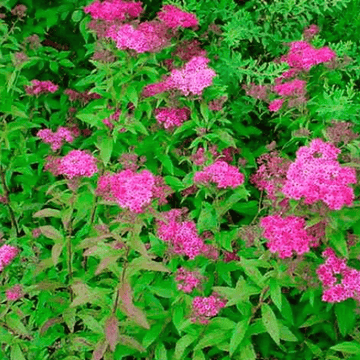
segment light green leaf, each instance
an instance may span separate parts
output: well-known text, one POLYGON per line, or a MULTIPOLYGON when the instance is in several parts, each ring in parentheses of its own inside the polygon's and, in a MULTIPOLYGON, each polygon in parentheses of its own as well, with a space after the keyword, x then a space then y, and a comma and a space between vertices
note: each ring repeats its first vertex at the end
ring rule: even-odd
POLYGON ((11 352, 10 357, 11 355, 11 360, 26 360, 22 351, 19 345, 17 344, 15 344, 11 346, 11 352))
POLYGON ((232 356, 244 338, 244 337, 249 325, 249 319, 246 319, 242 320, 237 324, 230 341, 230 356, 232 356))
POLYGON ((338 351, 351 354, 360 354, 360 344, 356 342, 344 342, 331 347, 330 348, 331 350, 338 351))
POLYGON ((261 307, 262 321, 267 331, 272 338, 276 343, 278 345, 280 345, 280 333, 278 323, 275 315, 273 311, 270 306, 266 303, 263 303, 261 307))
POLYGON ((218 223, 215 209, 212 205, 206 202, 205 202, 203 206, 197 222, 197 228, 199 232, 206 230, 216 231, 218 227, 218 223))
POLYGON ((197 336, 195 335, 187 334, 177 341, 175 348, 174 357, 175 360, 182 360, 182 357, 187 347, 189 347, 189 345, 197 339, 197 336))
POLYGON ((61 217, 61 213, 59 210, 48 208, 46 208, 39 211, 37 211, 34 215, 33 213, 33 217, 54 217, 59 218, 61 217))
POLYGON ((71 19, 72 17, 72 21, 77 22, 78 22, 82 19, 83 15, 83 11, 79 10, 75 10, 72 14, 71 19))
POLYGON ((205 347, 214 346, 223 342, 227 340, 231 335, 232 334, 228 332, 230 331, 223 331, 215 330, 217 331, 210 332, 204 335, 198 343, 194 349, 194 351, 200 350, 201 349, 205 347))
POLYGON ((354 303, 352 302, 341 302, 335 304, 335 312, 339 329, 342 336, 345 337, 353 328, 355 324, 356 318, 354 311, 354 303))
POLYGON ((277 307, 281 313, 282 310, 282 299, 281 294, 282 296, 281 289, 281 288, 278 282, 273 278, 271 278, 270 281, 270 295, 271 299, 277 307))
POLYGON ((126 97, 127 97, 129 101, 133 103, 136 108, 138 104, 138 92, 135 86, 131 85, 130 84, 127 88, 126 93, 126 97))
POLYGON ((113 140, 110 138, 105 137, 99 140, 101 141, 97 145, 100 150, 100 156, 106 168, 107 164, 108 165, 113 149, 113 140))

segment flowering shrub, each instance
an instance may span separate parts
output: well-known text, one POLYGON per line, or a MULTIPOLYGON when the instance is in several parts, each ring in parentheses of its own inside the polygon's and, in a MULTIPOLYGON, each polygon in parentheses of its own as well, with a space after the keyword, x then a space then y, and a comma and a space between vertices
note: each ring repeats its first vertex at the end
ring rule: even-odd
POLYGON ((359 117, 359 23, 357 1, 305 1, 290 7, 287 0, 268 1, 212 0, 195 1, 71 0, 58 1, 4 0, 0 7, 0 71, 0 144, 0 358, 8 360, 75 360, 148 359, 158 360, 305 359, 359 359, 360 251, 359 170, 360 166, 359 117))

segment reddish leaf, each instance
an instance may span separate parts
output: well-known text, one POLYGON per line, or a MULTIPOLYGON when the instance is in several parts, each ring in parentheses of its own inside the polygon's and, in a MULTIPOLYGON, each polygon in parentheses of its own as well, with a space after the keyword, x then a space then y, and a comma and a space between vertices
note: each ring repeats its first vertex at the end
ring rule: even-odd
POLYGON ((111 351, 114 352, 117 344, 119 342, 119 338, 118 319, 113 315, 106 321, 105 326, 105 330, 106 338, 110 346, 111 351))
POLYGON ((34 215, 33 213, 33 217, 59 217, 61 216, 61 212, 59 210, 48 208, 46 208, 39 211, 37 211, 34 215))
POLYGON ((129 284, 124 282, 121 286, 119 290, 119 296, 122 301, 122 306, 121 308, 124 313, 138 324, 143 327, 147 329, 151 329, 144 314, 139 308, 135 307, 132 301, 132 297, 131 288, 129 284))
POLYGON ((63 235, 56 229, 52 226, 46 225, 48 226, 43 226, 39 227, 40 230, 43 235, 55 241, 59 241, 63 240, 63 235))
POLYGON ((94 349, 92 360, 101 360, 106 351, 108 344, 106 340, 100 340, 97 345, 95 351, 94 349))

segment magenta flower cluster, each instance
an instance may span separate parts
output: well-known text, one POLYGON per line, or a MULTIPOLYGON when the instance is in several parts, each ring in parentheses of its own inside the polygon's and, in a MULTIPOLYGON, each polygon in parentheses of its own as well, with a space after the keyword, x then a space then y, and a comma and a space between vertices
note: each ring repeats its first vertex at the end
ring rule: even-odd
POLYGON ((188 293, 192 292, 193 289, 199 286, 201 282, 200 275, 198 272, 194 271, 189 271, 182 267, 180 267, 177 272, 176 276, 175 281, 178 282, 177 286, 178 290, 182 290, 183 292, 188 293))
POLYGON ((6 290, 6 296, 7 300, 14 301, 18 300, 19 299, 23 296, 22 288, 20 284, 17 284, 10 289, 6 290))
POLYGON ((206 324, 209 322, 209 318, 216 316, 222 308, 226 306, 227 300, 222 299, 218 294, 214 293, 208 297, 202 297, 198 296, 193 299, 192 306, 192 315, 191 322, 198 322, 202 324, 206 324))
POLYGON ((158 221, 158 226, 157 235, 161 240, 170 242, 176 254, 185 255, 192 259, 201 254, 209 253, 210 246, 205 244, 202 238, 199 237, 197 233, 196 224, 192 221, 177 221, 177 219, 181 214, 181 210, 175 209, 170 210, 170 211, 163 213, 168 222, 167 224, 162 221, 158 221))
POLYGON ((189 118, 190 114, 190 109, 186 108, 157 108, 159 109, 155 109, 155 116, 158 123, 164 125, 165 129, 168 129, 177 126, 181 126, 181 124, 189 118))
POLYGON ((239 186, 244 183, 244 175, 240 173, 238 169, 234 166, 230 165, 226 162, 221 160, 218 160, 213 164, 204 168, 203 171, 196 172, 194 176, 194 182, 204 182, 206 183, 211 182, 216 183, 219 189, 228 187, 235 188, 239 186))
POLYGON ((10 263, 15 257, 18 253, 20 251, 16 247, 8 245, 4 245, 0 247, 0 271, 4 271, 3 270, 5 267, 6 266, 10 264, 10 263))
POLYGON ((195 27, 198 25, 198 21, 195 15, 181 11, 180 9, 172 5, 166 5, 162 7, 162 11, 157 14, 159 19, 165 23, 169 28, 175 28, 182 27, 186 28, 191 27, 195 27))
POLYGON ((30 95, 37 95, 45 93, 53 93, 57 91, 59 87, 50 81, 46 81, 32 80, 32 86, 25 86, 26 93, 30 95))
POLYGON ((97 0, 88 6, 84 7, 84 12, 90 14, 93 19, 97 19, 107 21, 112 21, 116 20, 123 21, 127 19, 127 17, 138 17, 141 13, 143 11, 141 2, 127 2, 120 0, 108 0, 101 2, 97 0))
POLYGON ((316 272, 325 290, 322 296, 322 300, 326 302, 340 302, 352 297, 359 301, 360 301, 360 271, 350 268, 346 264, 346 259, 340 259, 336 257, 335 253, 331 248, 327 248, 321 255, 326 259, 325 263, 319 266, 316 272), (337 283, 337 279, 335 274, 340 274, 342 277, 341 283, 337 283))
POLYGON ((357 183, 355 169, 348 167, 341 167, 337 160, 338 155, 341 151, 331 143, 326 143, 319 139, 314 139, 308 147, 304 146, 298 149, 295 162, 291 164, 287 173, 287 180, 282 189, 283 193, 290 198, 298 200, 304 196, 305 204, 312 204, 318 201, 322 201, 326 204, 333 210, 339 210, 345 205, 351 205, 355 197, 353 189, 348 185, 357 183))
POLYGON ((59 127, 56 132, 53 132, 49 129, 44 129, 40 130, 37 134, 37 137, 41 138, 45 143, 50 144, 51 144, 51 148, 54 152, 55 151, 61 148, 64 142, 65 141, 70 143, 73 142, 75 135, 73 131, 72 130, 65 127, 59 127))
POLYGON ((290 67, 294 68, 296 70, 302 70, 309 71, 312 66, 322 63, 331 61, 337 54, 329 48, 325 47, 318 49, 313 48, 308 42, 304 41, 296 41, 290 43, 290 48, 288 54, 282 56, 280 61, 288 63, 290 67))
POLYGON ((273 216, 268 216, 261 219, 260 226, 264 228, 263 237, 268 240, 266 244, 270 251, 270 252, 274 253, 278 252, 281 259, 292 257, 294 251, 296 254, 301 255, 310 251, 310 246, 316 243, 316 239, 309 235, 305 229, 306 223, 302 217, 290 216, 283 218, 278 215, 273 216))
POLYGON ((65 156, 61 158, 57 158, 49 157, 45 165, 45 169, 51 172, 56 176, 60 175, 64 175, 70 179, 82 177, 92 177, 98 170, 96 163, 97 163, 97 159, 90 154, 85 151, 79 150, 72 150, 65 156))
POLYGON ((111 26, 107 32, 106 36, 113 39, 116 43, 116 47, 123 50, 130 49, 134 50, 138 53, 151 52, 157 52, 170 44, 171 35, 167 33, 168 28, 164 24, 157 21, 153 21, 149 22, 143 22, 138 25, 136 29, 131 24, 124 24, 120 26, 116 25, 111 26))
POLYGON ((148 85, 143 89, 143 96, 148 97, 172 89, 176 89, 182 92, 183 95, 187 96, 191 93, 197 95, 201 95, 204 88, 209 87, 212 83, 213 79, 216 75, 215 71, 206 66, 210 60, 207 58, 199 56, 195 56, 180 69, 172 69, 170 76, 166 77, 162 82, 148 85))
POLYGON ((127 208, 136 213, 140 213, 144 212, 144 207, 150 204, 153 198, 160 198, 161 204, 166 203, 164 191, 169 189, 169 187, 159 185, 160 181, 148 170, 142 170, 139 174, 130 169, 126 169, 116 174, 107 174, 99 178, 97 189, 97 194, 107 200, 116 202, 123 208, 127 208))

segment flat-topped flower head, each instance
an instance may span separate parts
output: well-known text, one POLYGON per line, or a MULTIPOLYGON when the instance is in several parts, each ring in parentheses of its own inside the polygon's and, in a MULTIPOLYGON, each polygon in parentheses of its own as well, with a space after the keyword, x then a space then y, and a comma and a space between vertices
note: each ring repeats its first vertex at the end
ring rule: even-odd
POLYGON ((2 271, 5 267, 5 266, 9 265, 18 253, 19 251, 19 249, 13 246, 8 245, 4 245, 0 247, 0 271, 2 271))
POLYGON ((212 182, 217 184, 219 189, 228 187, 235 188, 243 184, 245 179, 243 174, 234 166, 230 165, 226 162, 221 160, 218 160, 213 164, 204 168, 203 171, 196 172, 194 176, 194 181, 197 182, 206 182, 204 183, 212 182))
POLYGON ((287 179, 281 191, 288 197, 298 200, 303 197, 306 204, 312 204, 318 201, 323 201, 331 210, 339 210, 345 205, 350 206, 355 198, 354 191, 349 185, 357 183, 355 168, 343 167, 337 162, 337 158, 340 151, 331 143, 326 143, 319 139, 315 139, 310 143, 309 147, 305 146, 299 148, 295 162, 291 164, 287 173, 287 179))
POLYGON ((317 241, 305 231, 306 223, 302 217, 290 216, 283 218, 277 215, 273 216, 269 216, 262 218, 260 224, 264 229, 263 237, 267 239, 268 241, 266 245, 272 253, 279 253, 279 258, 283 259, 284 258, 292 257, 294 251, 297 255, 301 255, 310 251, 310 246, 317 241))
POLYGON ((117 20, 123 21, 130 17, 134 18, 139 16, 143 10, 141 2, 128 2, 120 0, 108 0, 101 2, 97 0, 91 4, 85 7, 84 8, 84 12, 90 14, 93 19, 108 21, 112 21, 117 20))
POLYGON ((173 28, 184 27, 184 28, 191 27, 195 27, 199 24, 194 14, 184 12, 180 9, 172 5, 164 5, 161 12, 157 14, 159 19, 165 23, 169 28, 173 28))
POLYGON ((53 93, 57 91, 59 87, 60 86, 56 85, 50 81, 46 81, 32 80, 32 85, 30 86, 25 86, 25 89, 28 95, 37 95, 47 93, 53 93))

